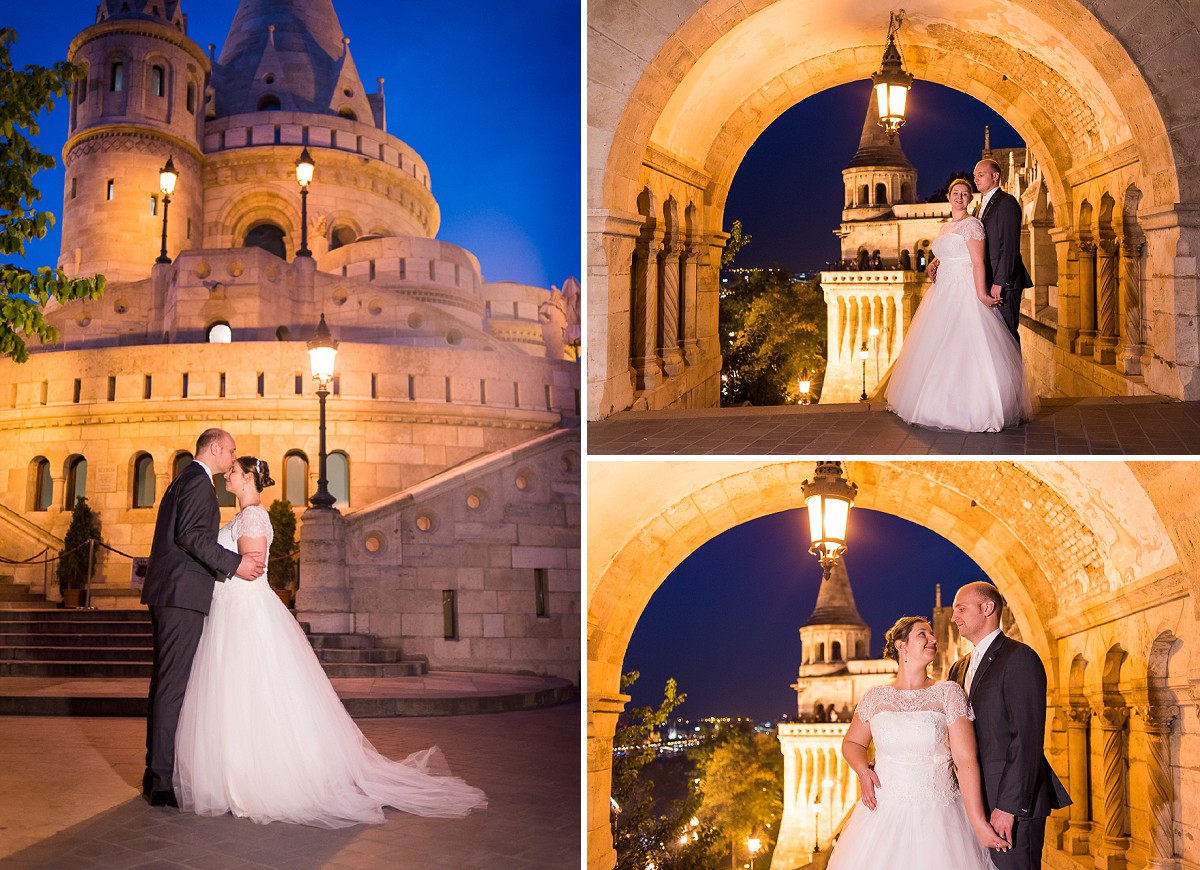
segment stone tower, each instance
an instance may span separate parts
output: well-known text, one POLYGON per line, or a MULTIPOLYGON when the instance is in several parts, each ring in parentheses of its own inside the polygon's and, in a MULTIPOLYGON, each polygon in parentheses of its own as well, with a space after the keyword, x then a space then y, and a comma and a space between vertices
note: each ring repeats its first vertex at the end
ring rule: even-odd
MULTIPOLYGON (((67 59, 86 68, 86 77, 75 83, 64 155, 66 174, 59 265, 71 275, 104 273, 110 282, 143 278, 159 252, 162 211, 158 172, 170 156, 182 177, 199 178, 202 162, 203 101, 210 73, 209 58, 186 36, 186 19, 177 0, 105 0, 98 5, 95 24, 82 31, 71 43, 67 59)), ((167 245, 169 251, 201 246, 203 194, 200 184, 181 184, 171 199, 167 245)))
POLYGON ((834 566, 829 577, 822 582, 813 614, 799 630, 801 642, 802 660, 799 670, 798 696, 799 700, 798 712, 801 717, 826 715, 834 698, 822 702, 800 687, 810 678, 830 677, 847 674, 847 662, 869 658, 871 631, 857 610, 844 561, 840 559, 834 566))
POLYGON ((893 204, 914 204, 916 195, 917 171, 903 151, 898 134, 891 142, 879 123, 878 109, 873 92, 868 100, 868 107, 858 149, 843 174, 845 190, 843 220, 864 220, 877 219, 891 213, 893 204))

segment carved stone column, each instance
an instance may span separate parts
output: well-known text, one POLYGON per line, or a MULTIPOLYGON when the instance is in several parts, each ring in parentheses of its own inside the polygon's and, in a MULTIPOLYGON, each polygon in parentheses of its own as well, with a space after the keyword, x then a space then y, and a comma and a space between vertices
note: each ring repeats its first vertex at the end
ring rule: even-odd
POLYGON ((1090 847, 1090 840, 1093 827, 1090 815, 1091 802, 1089 785, 1090 729, 1092 713, 1090 707, 1083 705, 1071 705, 1065 708, 1067 727, 1068 755, 1068 789, 1072 802, 1069 811, 1068 825, 1064 838, 1064 850, 1071 855, 1088 855, 1090 847))
POLYGON ((1079 240, 1079 332, 1075 342, 1075 353, 1081 356, 1092 356, 1096 341, 1096 281, 1095 258, 1096 244, 1090 240, 1083 239, 1079 240))
POLYGON ((657 354, 656 334, 658 322, 658 285, 659 255, 663 241, 662 231, 656 227, 654 220, 648 220, 635 247, 632 280, 632 311, 631 364, 634 374, 636 390, 652 390, 662 383, 662 375, 657 354))
POLYGON ((1142 373, 1143 356, 1145 352, 1144 337, 1144 315, 1142 273, 1142 256, 1144 242, 1127 237, 1121 243, 1119 308, 1121 337, 1120 353, 1117 359, 1117 370, 1130 375, 1138 375, 1142 373))
POLYGON ((678 345, 680 300, 679 285, 679 237, 677 232, 667 235, 658 257, 658 289, 659 293, 658 348, 664 372, 669 378, 677 375, 683 370, 683 359, 678 345))
POLYGON ((619 715, 631 696, 619 694, 614 699, 589 695, 588 702, 587 763, 587 829, 588 857, 587 866, 593 870, 610 870, 615 867, 617 858, 612 837, 610 817, 613 741, 619 715))
POLYGON ((1150 705, 1139 709, 1142 718, 1148 752, 1147 771, 1149 810, 1149 859, 1146 870, 1177 870, 1179 863, 1176 857, 1174 834, 1174 816, 1175 796, 1171 771, 1171 736, 1173 725, 1179 715, 1179 707, 1172 705, 1150 705))
POLYGON ((1099 713, 1103 744, 1101 757, 1102 763, 1103 833, 1096 865, 1101 870, 1125 870, 1127 865, 1126 854, 1129 844, 1127 830, 1128 796, 1128 761, 1126 731, 1129 715, 1128 706, 1104 706, 1099 713))
POLYGON ((680 258, 682 297, 683 302, 681 311, 682 329, 681 349, 686 363, 691 366, 700 360, 701 350, 697 337, 697 263, 699 252, 694 242, 689 241, 683 249, 680 258))
POLYGON ((1093 355, 1095 361, 1103 365, 1115 363, 1119 339, 1118 302, 1118 273, 1119 269, 1118 256, 1118 245, 1114 239, 1101 239, 1097 244, 1098 249, 1097 290, 1097 326, 1098 334, 1093 355))

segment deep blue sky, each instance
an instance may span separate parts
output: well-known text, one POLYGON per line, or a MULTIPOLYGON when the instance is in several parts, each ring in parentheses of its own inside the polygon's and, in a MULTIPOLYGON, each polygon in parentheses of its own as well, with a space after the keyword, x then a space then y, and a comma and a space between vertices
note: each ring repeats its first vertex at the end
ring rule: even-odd
MULTIPOLYGON (((688 699, 676 714, 684 718, 729 715, 776 721, 785 713, 795 715, 795 692, 791 689, 800 661, 799 627, 812 615, 822 574, 816 558, 807 552, 810 543, 806 507, 763 517, 736 527, 704 544, 673 572, 653 596, 635 628, 622 670, 639 670, 642 676, 632 689, 633 707, 659 704, 666 679, 674 676, 688 699)), ((932 616, 935 584, 942 583, 943 603, 948 605, 961 584, 988 578, 966 554, 935 532, 892 515, 854 507, 851 513, 845 562, 860 613, 872 629, 872 657, 881 655, 884 632, 902 615, 932 616)))
MULTIPOLYGON (((735 267, 781 266, 797 271, 818 269, 839 258, 839 243, 833 232, 840 224, 844 192, 842 173, 858 149, 871 86, 867 79, 821 92, 799 103, 779 117, 751 147, 733 180, 724 216, 725 230, 737 219, 754 239, 735 259, 735 267)), ((905 152, 918 171, 918 200, 924 200, 956 170, 971 169, 980 157, 984 141, 984 125, 990 125, 992 148, 1023 147, 1023 141, 1007 122, 980 101, 943 86, 917 80, 909 95, 905 124, 898 135, 905 152)))
MULTIPOLYGON (((429 165, 433 191, 441 207, 440 239, 465 247, 479 257, 486 280, 513 280, 538 286, 562 285, 568 276, 581 277, 581 27, 579 5, 559 0, 537 0, 500 6, 490 0, 458 0, 452 3, 333 1, 364 86, 373 93, 377 77, 385 78, 389 132, 413 146, 429 165)), ((64 59, 72 36, 95 22, 96 0, 65 0, 46 7, 38 3, 6 3, 0 24, 18 30, 13 65, 48 64, 64 59)), ((236 0, 182 0, 190 38, 202 47, 215 43, 218 57, 237 6, 236 0)), ((43 124, 39 147, 60 161, 67 128, 66 102, 61 101, 43 124)), ((63 183, 62 169, 39 173, 34 180, 42 193, 40 208, 61 214, 63 183)), ((57 231, 32 247, 26 266, 55 264, 60 241, 57 231)))

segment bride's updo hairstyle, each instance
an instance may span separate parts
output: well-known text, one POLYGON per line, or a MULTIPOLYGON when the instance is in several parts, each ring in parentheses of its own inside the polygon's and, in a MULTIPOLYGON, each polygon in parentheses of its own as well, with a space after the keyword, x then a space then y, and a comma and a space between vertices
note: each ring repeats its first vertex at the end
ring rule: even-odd
POLYGON ((235 459, 242 471, 253 475, 257 492, 262 492, 264 488, 272 485, 276 482, 270 477, 268 462, 252 456, 245 456, 235 459))
POLYGON ((947 188, 947 198, 954 187, 961 184, 967 186, 970 193, 974 194, 975 190, 972 182, 962 177, 953 179, 947 188))
POLYGON ((885 634, 885 643, 883 651, 883 658, 899 662, 896 642, 901 641, 906 642, 915 624, 923 624, 930 625, 929 619, 918 616, 906 616, 899 619, 885 634))

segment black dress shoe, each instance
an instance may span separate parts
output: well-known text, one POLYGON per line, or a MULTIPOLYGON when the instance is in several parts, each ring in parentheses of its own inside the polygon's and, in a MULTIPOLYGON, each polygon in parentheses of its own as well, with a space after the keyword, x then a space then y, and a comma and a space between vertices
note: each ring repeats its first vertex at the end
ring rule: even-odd
POLYGON ((164 806, 178 808, 178 802, 175 794, 173 790, 154 791, 150 792, 149 801, 151 806, 159 807, 164 806))

